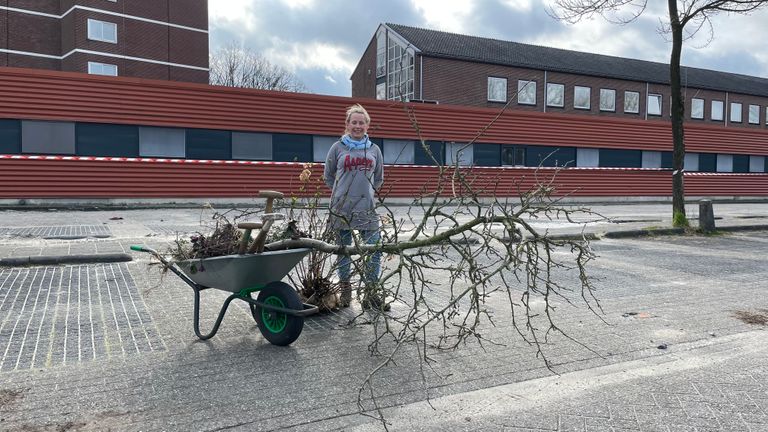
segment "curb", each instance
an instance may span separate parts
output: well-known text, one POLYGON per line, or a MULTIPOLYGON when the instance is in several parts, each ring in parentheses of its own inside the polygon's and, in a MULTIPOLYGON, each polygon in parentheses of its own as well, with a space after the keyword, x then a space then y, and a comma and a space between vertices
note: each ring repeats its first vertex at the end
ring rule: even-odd
POLYGON ((0 260, 0 267, 18 267, 23 266, 46 265, 79 264, 125 262, 132 261, 132 256, 125 253, 105 253, 103 254, 90 254, 68 255, 34 256, 4 258, 0 260))

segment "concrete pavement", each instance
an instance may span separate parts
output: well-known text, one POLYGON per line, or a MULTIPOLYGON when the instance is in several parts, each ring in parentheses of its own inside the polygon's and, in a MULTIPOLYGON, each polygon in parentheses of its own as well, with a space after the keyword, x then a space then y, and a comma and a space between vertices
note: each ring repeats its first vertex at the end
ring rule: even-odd
MULTIPOLYGON (((592 244, 601 257, 591 266, 604 312, 598 317, 582 307, 559 304, 557 321, 579 344, 554 334, 544 350, 553 370, 536 358, 534 349, 514 335, 504 298, 491 297, 495 326, 485 323, 485 335, 497 344, 470 343, 452 351, 428 350, 435 363, 420 371, 417 352, 407 350, 377 376, 375 394, 391 430, 636 431, 768 431, 768 368, 765 325, 745 323, 742 312, 768 315, 766 253, 768 249, 768 231, 745 231, 716 236, 681 236, 599 240, 592 244)), ((344 325, 360 312, 359 306, 307 319, 303 335, 289 348, 272 347, 260 336, 244 304, 233 305, 217 337, 200 343, 192 331, 192 291, 172 275, 163 275, 140 253, 131 262, 0 268, 0 430, 382 430, 382 423, 358 413, 358 388, 370 370, 382 360, 366 350, 372 334, 370 327, 344 325)), ((160 248, 180 233, 197 230, 202 213, 194 209, 36 212, 0 211, 0 258, 81 254, 130 253, 128 246, 137 242, 160 248)), ((626 204, 592 207, 622 223, 590 223, 583 227, 542 221, 542 228, 560 234, 669 227, 669 205, 626 204)), ((768 204, 715 204, 718 227, 768 224, 768 204)), ((209 329, 225 293, 218 291, 203 293, 202 327, 209 329)), ((367 395, 362 401, 368 415, 376 415, 367 395)), ((404 314, 408 307, 396 302, 391 313, 404 314)))

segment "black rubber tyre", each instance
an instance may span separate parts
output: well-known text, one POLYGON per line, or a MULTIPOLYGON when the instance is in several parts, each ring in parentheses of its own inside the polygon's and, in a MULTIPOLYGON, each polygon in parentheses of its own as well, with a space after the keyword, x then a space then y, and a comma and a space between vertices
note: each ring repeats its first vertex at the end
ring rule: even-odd
MULTIPOLYGON (((273 311, 262 307, 251 305, 252 314, 262 334, 270 343, 280 346, 287 346, 296 340, 302 332, 304 321, 303 317, 290 315, 285 313, 273 311)), ((260 291, 257 300, 262 303, 299 311, 303 310, 303 306, 297 293, 291 286, 283 282, 275 281, 268 284, 260 291)))

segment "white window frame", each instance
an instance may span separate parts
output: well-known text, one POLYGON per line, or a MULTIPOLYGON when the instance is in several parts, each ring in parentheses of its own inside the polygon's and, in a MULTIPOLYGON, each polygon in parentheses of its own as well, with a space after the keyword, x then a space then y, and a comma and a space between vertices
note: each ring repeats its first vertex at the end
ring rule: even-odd
POLYGON ((97 62, 93 62, 89 61, 88 64, 88 74, 100 75, 107 76, 118 76, 118 66, 114 64, 110 64, 97 62), (104 66, 114 67, 114 74, 110 73, 105 73, 104 66))
POLYGON ((663 98, 661 94, 649 93, 647 100, 647 114, 650 116, 661 116, 663 111, 663 98), (658 112, 654 111, 654 112, 651 111, 652 105, 651 101, 657 99, 658 103, 654 105, 658 105, 658 112))
POLYGON ((564 107, 565 84, 555 83, 547 83, 547 91, 546 102, 547 106, 554 107, 564 107), (551 91, 556 88, 560 90, 559 98, 559 104, 552 101, 550 97, 551 91))
POLYGON ((614 89, 600 88, 600 103, 599 110, 605 112, 616 112, 616 90, 614 89), (611 105, 610 107, 603 105, 604 100, 604 96, 610 95, 611 105))
POLYGON ((742 112, 743 108, 742 103, 736 102, 730 102, 730 111, 729 116, 730 122, 735 123, 741 123, 743 119, 742 118, 743 114, 742 112))
POLYGON ((487 100, 490 102, 498 102, 507 103, 507 78, 499 77, 487 76, 487 100), (491 89, 493 82, 503 83, 503 99, 496 99, 492 98, 491 89))
POLYGON ((579 86, 574 86, 574 100, 573 104, 575 109, 590 110, 591 108, 591 87, 579 86), (577 105, 577 93, 581 90, 586 90, 587 94, 587 104, 581 106, 577 105))
POLYGON ((711 100, 711 120, 716 121, 724 121, 724 102, 721 100, 711 100), (716 110, 716 107, 720 108, 716 110))
POLYGON ((88 18, 87 23, 87 38, 90 40, 112 43, 116 44, 118 39, 117 24, 115 23, 88 18), (114 27, 114 40, 108 38, 104 36, 104 27, 105 25, 114 27))
POLYGON ((376 85, 376 99, 379 100, 386 100, 387 85, 385 81, 376 85))
POLYGON ((692 98, 691 101, 691 118, 694 119, 704 119, 705 100, 701 98, 692 98), (696 107, 697 103, 700 105, 700 115, 696 116, 694 111, 694 107, 696 107))
POLYGON ((761 109, 760 105, 756 105, 750 104, 749 107, 749 112, 748 123, 751 124, 760 124, 760 109, 761 109))
POLYGON ((528 80, 518 80, 518 86, 517 103, 520 105, 525 105, 536 106, 536 81, 528 80), (531 101, 530 96, 533 96, 531 101))
POLYGON ((640 112, 640 92, 634 91, 625 91, 624 94, 624 113, 628 113, 637 114, 640 112), (637 101, 637 105, 635 110, 634 111, 630 110, 627 109, 627 99, 628 101, 627 95, 628 95, 631 94, 636 95, 637 101))

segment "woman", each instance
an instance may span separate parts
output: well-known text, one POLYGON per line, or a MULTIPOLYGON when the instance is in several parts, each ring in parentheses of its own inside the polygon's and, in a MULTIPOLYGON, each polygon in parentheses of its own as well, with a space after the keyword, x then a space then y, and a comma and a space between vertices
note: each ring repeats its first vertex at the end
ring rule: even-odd
MULTIPOLYGON (((376 244, 380 240, 378 216, 375 211, 375 194, 383 182, 383 156, 379 147, 370 141, 367 132, 370 125, 370 116, 361 105, 356 104, 348 108, 346 113, 345 132, 341 139, 332 145, 326 158, 324 176, 326 184, 332 191, 330 206, 330 220, 331 228, 338 231, 340 244, 349 246, 352 242, 353 230, 359 231, 361 241, 370 244, 376 244)), ((379 280, 381 252, 377 251, 366 257, 364 277, 366 290, 362 305, 366 308, 389 309, 379 294, 371 292, 379 280)), ((340 303, 341 307, 348 307, 351 301, 350 267, 351 257, 342 255, 339 259, 340 303)))

